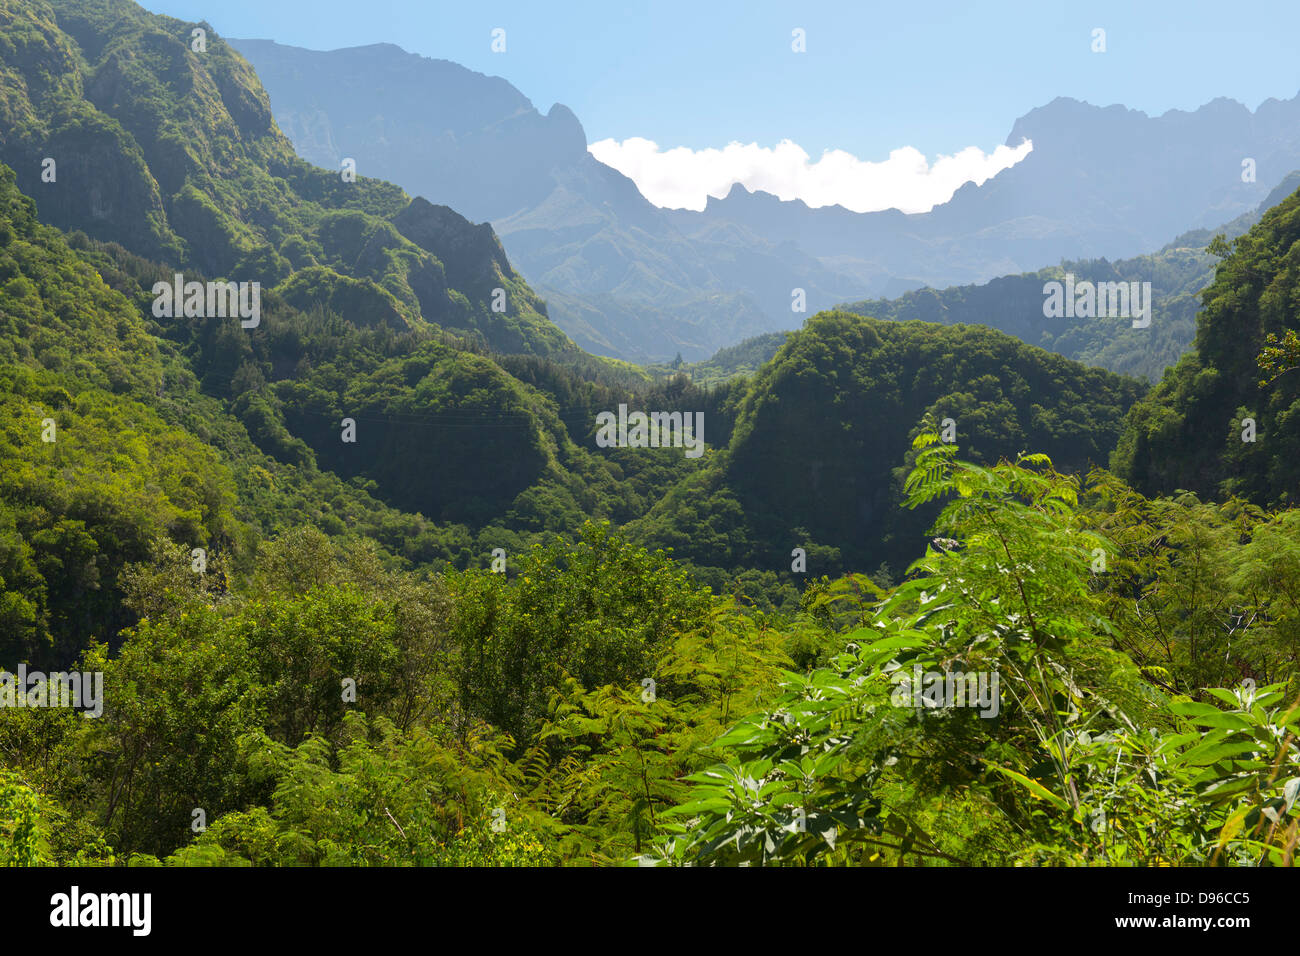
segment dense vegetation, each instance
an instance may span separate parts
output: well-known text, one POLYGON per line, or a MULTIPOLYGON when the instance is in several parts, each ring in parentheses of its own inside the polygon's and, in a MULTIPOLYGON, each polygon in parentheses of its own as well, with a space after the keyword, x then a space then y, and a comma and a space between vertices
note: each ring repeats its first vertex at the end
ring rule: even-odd
POLYGON ((287 534, 263 548, 256 573, 243 588, 221 594, 178 553, 131 569, 131 601, 146 614, 114 658, 94 646, 81 664, 105 672, 105 714, 94 721, 64 710, 11 710, 0 725, 0 751, 7 765, 0 803, 7 861, 200 865, 370 864, 374 865, 611 863, 924 864, 1078 863, 1291 865, 1300 835, 1300 721, 1296 618, 1284 597, 1300 586, 1295 516, 1141 498, 1101 472, 1080 488, 1039 455, 987 468, 957 461, 954 448, 923 432, 908 482, 909 505, 946 500, 936 531, 948 535, 887 592, 860 575, 808 588, 800 612, 775 619, 701 591, 663 555, 649 555, 602 526, 530 553, 514 578, 479 570, 439 578, 386 572, 366 545, 339 550, 311 529, 287 534), (1000 674, 1000 713, 899 705, 893 675, 919 668, 1000 674))
POLYGON ((1300 233, 1300 196, 1293 195, 1267 212, 1255 228, 1230 243, 1220 242, 1213 247, 1221 259, 1214 282, 1205 291, 1194 346, 1139 405, 1115 456, 1116 471, 1142 493, 1170 493, 1183 488, 1205 497, 1237 495, 1263 506, 1295 503, 1300 489, 1300 472, 1294 467, 1300 447, 1300 385, 1294 373, 1276 369, 1273 376, 1261 371, 1260 359, 1272 336, 1275 340, 1296 328, 1300 275, 1295 256, 1300 233))
POLYGON ((1062 468, 1082 474, 1092 465, 1104 464, 1120 433, 1125 414, 1143 389, 1136 381, 1081 366, 983 327, 884 322, 840 312, 818 314, 792 335, 754 378, 739 406, 732 444, 703 470, 678 484, 632 529, 646 541, 673 549, 698 567, 720 569, 704 579, 722 587, 721 568, 768 569, 790 582, 791 551, 803 547, 812 572, 837 574, 856 569, 897 573, 922 552, 932 512, 902 509, 907 447, 924 415, 931 415, 970 460, 992 462, 1032 447, 1052 455, 1062 468))
MULTIPOLYGON (((725 759, 696 774, 653 856, 659 861, 701 864, 858 864, 1292 865, 1300 829, 1300 747, 1295 657, 1271 667, 1236 649, 1222 665, 1194 675, 1176 659, 1140 667, 1123 650, 1130 583, 1137 583, 1139 617, 1163 611, 1164 599, 1179 604, 1176 617, 1197 618, 1199 598, 1173 583, 1189 571, 1180 555, 1164 568, 1170 580, 1149 576, 1149 564, 1137 578, 1096 573, 1095 552, 1116 554, 1117 546, 1096 532, 1096 512, 1079 507, 1078 484, 1053 472, 1045 456, 1028 456, 987 469, 956 461, 953 450, 931 434, 919 436, 917 466, 908 478, 909 504, 948 500, 935 529, 954 536, 913 566, 911 578, 880 601, 861 601, 861 589, 840 589, 849 618, 842 649, 825 668, 790 676, 781 696, 736 723, 713 747, 725 759), (936 672, 990 670, 1001 675, 1001 708, 994 716, 960 708, 899 705, 894 678, 915 668, 936 672), (1204 676, 1231 687, 1198 686, 1204 676), (1191 699, 1175 688, 1198 685, 1191 699)), ((1172 517, 1170 530, 1198 532, 1203 519, 1193 511, 1172 517)), ((1135 530, 1128 507, 1111 515, 1112 529, 1135 530)), ((1195 631, 1177 628, 1168 635, 1184 654, 1195 631)), ((1198 662, 1209 656, 1204 646, 1189 653, 1198 662)))
POLYGON ((573 346, 545 317, 544 306, 510 267, 490 226, 474 226, 446 207, 411 199, 393 185, 357 175, 354 182, 301 161, 274 122, 265 93, 248 64, 206 24, 203 50, 194 50, 191 24, 148 13, 128 0, 81 0, 72 4, 5 0, 0 5, 3 38, 0 42, 0 149, 27 194, 38 198, 43 220, 64 229, 78 229, 199 278, 256 281, 302 310, 317 302, 363 325, 428 326, 479 334, 498 350, 550 354, 573 346), (492 311, 493 289, 504 289, 506 310, 492 311), (54 181, 41 178, 52 159, 54 181))
MULTIPOLYGON (((68 233, 43 222, 12 169, 0 169, 0 667, 103 673, 102 714, 9 704, 0 687, 0 864, 356 865, 1113 863, 1292 865, 1300 838, 1300 522, 1283 504, 1287 377, 1262 386, 1255 361, 1266 334, 1296 329, 1293 250, 1300 194, 1281 204, 1224 254, 1198 333, 1198 350, 1146 398, 1141 383, 1055 356, 985 327, 879 321, 840 311, 816 315, 755 372, 710 387, 561 349, 546 355, 441 327, 386 278, 297 266, 263 301, 263 323, 154 317, 151 285, 213 252, 174 222, 175 199, 209 174, 191 167, 135 238, 106 221, 68 233), (595 415, 618 406, 704 412, 707 452, 596 446, 595 415), (997 714, 895 703, 895 678, 916 668, 1000 676, 997 714), (1263 458, 1228 456, 1206 427, 1229 369, 1260 405, 1263 458), (1186 461, 1198 484, 1140 463, 1186 461), (301 298, 302 288, 331 288, 329 300, 301 298), (1187 430, 1159 430, 1185 413, 1187 430)), ((189 28, 116 2, 77 2, 4 8, 0 44, 68 55, 2 81, 10 108, 44 84, 75 98, 85 65, 165 50, 189 28)), ((248 237, 310 221, 303 238, 358 228, 411 265, 385 224, 317 202, 303 220, 268 206, 248 237)), ((456 238, 438 261, 498 262, 456 238)), ((5 121, 6 143, 50 134, 5 121)), ((113 119, 111 148, 135 155, 113 119)), ((279 159, 249 153, 253 177, 279 159)), ((230 147, 220 129, 203 156, 230 147)), ((138 116, 125 90, 113 110, 138 116)), ((756 360, 745 348, 718 365, 756 360)))
POLYGON ((1232 240, 1246 232, 1262 215, 1300 187, 1300 172, 1292 173, 1266 197, 1255 212, 1243 214, 1217 230, 1196 230, 1180 236, 1155 253, 1112 262, 1103 259, 1070 261, 1032 273, 1000 277, 984 284, 941 289, 923 288, 892 299, 861 301, 842 306, 848 311, 894 321, 919 320, 945 324, 978 323, 1002 330, 1024 341, 1084 363, 1155 382, 1187 352, 1193 341, 1201 292, 1212 280, 1215 260, 1208 247, 1217 234, 1232 240), (1063 280, 1068 272, 1081 282, 1150 282, 1153 302, 1150 328, 1134 329, 1128 321, 1115 317, 1045 318, 1043 283, 1063 280))

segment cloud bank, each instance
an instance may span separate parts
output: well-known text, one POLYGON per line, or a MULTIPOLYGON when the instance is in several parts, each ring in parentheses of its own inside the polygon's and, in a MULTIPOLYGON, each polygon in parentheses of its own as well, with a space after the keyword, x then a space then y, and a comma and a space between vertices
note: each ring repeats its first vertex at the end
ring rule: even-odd
POLYGON ((1016 147, 999 146, 989 154, 972 145, 950 156, 939 155, 932 163, 918 150, 910 146, 896 149, 882 162, 866 162, 843 150, 828 150, 815 162, 795 143, 786 139, 773 148, 734 142, 722 149, 661 148, 651 140, 634 137, 621 141, 607 139, 591 144, 588 149, 597 159, 630 177, 649 201, 661 207, 703 210, 709 196, 724 198, 734 183, 773 194, 784 200, 800 199, 812 207, 838 204, 858 213, 893 208, 908 212, 924 212, 949 200, 955 191, 966 182, 981 183, 1023 159, 1033 148, 1028 139, 1016 147))

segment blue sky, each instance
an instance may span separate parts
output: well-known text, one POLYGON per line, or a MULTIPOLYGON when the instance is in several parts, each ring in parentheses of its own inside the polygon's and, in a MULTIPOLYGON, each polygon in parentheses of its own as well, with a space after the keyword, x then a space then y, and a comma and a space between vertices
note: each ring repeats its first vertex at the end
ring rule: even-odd
POLYGON ((1061 95, 1100 105, 1120 103, 1155 115, 1172 108, 1189 110, 1222 95, 1255 107, 1268 97, 1289 98, 1300 92, 1300 1, 1232 3, 1192 0, 924 2, 773 2, 765 0, 738 2, 519 2, 416 0, 144 0, 146 8, 188 20, 206 19, 224 35, 267 38, 319 50, 384 41, 508 79, 544 111, 557 101, 574 109, 592 141, 641 137, 661 147, 720 148, 734 141, 769 148, 790 139, 815 160, 827 149, 843 150, 864 161, 879 162, 903 146, 930 158, 972 147, 989 152, 1005 140, 1016 117, 1061 95), (807 53, 791 52, 791 30, 806 30, 807 53), (506 53, 491 52, 491 30, 506 29, 506 53), (1092 30, 1106 30, 1106 53, 1092 53, 1092 30))
POLYGON ((476 0, 144 0, 148 9, 189 20, 206 19, 227 35, 264 37, 319 50, 382 41, 507 78, 543 109, 562 101, 581 118, 591 140, 642 136, 668 146, 717 147, 733 140, 771 145, 789 137, 813 154, 836 147, 870 159, 907 144, 931 155, 975 145, 988 149, 1004 141, 1015 118, 1059 95, 1158 113, 1171 108, 1191 109, 1220 95, 1239 99, 1252 109, 1268 97, 1288 98, 1300 91, 1300 2, 1053 2, 764 2, 487 2, 476 0), (807 54, 792 54, 789 35, 796 26, 807 30, 807 54), (1090 52, 1092 28, 1107 29, 1107 53, 1090 52), (490 30, 507 29, 507 52, 490 52, 490 30))

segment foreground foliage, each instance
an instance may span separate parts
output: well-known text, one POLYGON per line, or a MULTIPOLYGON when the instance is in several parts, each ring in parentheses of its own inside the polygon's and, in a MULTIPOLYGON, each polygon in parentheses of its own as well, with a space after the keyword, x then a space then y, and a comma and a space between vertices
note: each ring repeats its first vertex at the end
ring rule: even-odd
MULTIPOLYGON (((942 501, 933 544, 900 585, 885 591, 861 575, 810 584, 800 611, 774 619, 698 589, 661 555, 649 555, 603 525, 535 552, 515 580, 484 570, 423 579, 385 569, 365 546, 339 550, 317 531, 294 532, 264 547, 258 575, 232 592, 170 586, 166 560, 130 569, 133 601, 150 610, 114 658, 93 646, 81 666, 106 673, 105 713, 94 721, 66 711, 8 710, 0 721, 0 820, 10 862, 200 865, 520 865, 654 863, 705 865, 1003 865, 1293 865, 1300 834, 1300 712, 1294 656, 1276 654, 1290 628, 1248 624, 1249 650, 1212 675, 1231 687, 1194 687, 1197 657, 1140 666, 1128 650, 1115 600, 1137 573, 1114 540, 1134 532, 1111 512, 1081 505, 1079 484, 1038 454, 988 467, 957 461, 954 448, 922 432, 906 489, 911 507, 942 501), (898 699, 898 676, 915 671, 997 673, 1001 687, 995 712, 898 699), (1262 653, 1272 684, 1245 676, 1262 653)), ((1175 635, 1196 635, 1176 561, 1161 565, 1153 582, 1175 635)), ((1293 582, 1281 570, 1256 593, 1277 596, 1293 582)), ((1264 520, 1258 537, 1297 539, 1264 520)))
POLYGON ((1093 582, 1092 555, 1114 547, 1082 526, 1074 481, 1055 474, 1041 455, 987 469, 952 461, 952 451, 927 435, 908 485, 911 505, 951 495, 936 527, 954 539, 913 565, 914 576, 869 610, 869 621, 849 634, 850 647, 827 668, 791 678, 784 696, 736 725, 713 745, 723 762, 692 776, 692 791, 673 811, 675 832, 649 860, 714 864, 1065 863, 1087 865, 1292 865, 1300 832, 1300 699, 1289 705, 1281 685, 1207 689, 1202 701, 1165 695, 1144 681, 1115 643, 1102 589, 1093 582), (890 697, 891 676, 918 665, 927 670, 996 670, 1002 676, 1003 706, 993 720, 969 710, 899 707, 890 697))

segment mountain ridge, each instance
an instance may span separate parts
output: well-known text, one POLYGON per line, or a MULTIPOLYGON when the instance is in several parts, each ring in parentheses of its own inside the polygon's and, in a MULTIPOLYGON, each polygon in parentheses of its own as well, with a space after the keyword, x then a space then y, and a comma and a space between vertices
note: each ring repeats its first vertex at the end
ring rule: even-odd
POLYGON ((0 149, 16 171, 19 188, 37 200, 42 220, 65 230, 82 230, 95 239, 120 242, 129 250, 197 277, 237 279, 301 298, 305 290, 291 277, 312 268, 329 289, 346 282, 358 292, 349 299, 361 323, 433 324, 452 331, 483 336, 503 350, 554 352, 573 347, 547 318, 543 304, 478 228, 455 212, 415 205, 398 186, 362 175, 350 179, 302 161, 277 125, 265 91, 250 64, 211 27, 153 15, 124 0, 75 5, 3 0, 9 48, 0 77, 6 107, 0 118, 0 149), (471 246, 487 257, 472 284, 448 288, 443 258, 462 256, 471 246), (426 237, 424 247, 410 241, 388 222, 402 212, 408 229, 426 237), (507 314, 491 308, 496 288, 506 290, 507 314), (410 220, 419 213, 439 220, 419 230, 410 220), (61 71, 53 82, 40 80, 51 68, 61 71))
POLYGON ((596 353, 644 362, 699 360, 751 336, 791 329, 805 317, 791 309, 795 289, 802 289, 809 314, 848 300, 901 294, 911 289, 977 283, 1067 259, 1138 256, 1190 229, 1217 226, 1256 206, 1279 176, 1300 166, 1300 99, 1267 99, 1254 111, 1225 99, 1153 118, 1123 106, 1100 107, 1061 96, 1013 121, 1007 145, 1029 138, 1035 147, 1023 160, 978 186, 968 182, 929 213, 853 212, 840 206, 813 207, 734 184, 724 199, 709 198, 703 212, 657 208, 624 176, 588 154, 581 121, 560 103, 544 114, 507 81, 392 49, 308 51, 262 42, 235 40, 262 74, 276 112, 290 130, 310 116, 332 129, 332 146, 308 137, 297 145, 322 164, 369 149, 367 163, 412 192, 493 222, 513 263, 553 305, 554 318, 580 345, 596 353), (454 73, 458 91, 483 89, 481 110, 462 103, 452 124, 427 103, 439 100, 441 77, 454 73), (377 80, 398 72, 409 86, 383 89, 383 118, 376 112, 377 80), (1256 182, 1242 182, 1242 157, 1258 162, 1256 182), (1129 144, 1118 157, 1104 149, 1107 141, 1129 144), (711 328, 711 315, 727 315, 722 328, 711 328), (381 122, 383 138, 369 136, 381 122))

